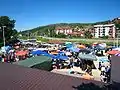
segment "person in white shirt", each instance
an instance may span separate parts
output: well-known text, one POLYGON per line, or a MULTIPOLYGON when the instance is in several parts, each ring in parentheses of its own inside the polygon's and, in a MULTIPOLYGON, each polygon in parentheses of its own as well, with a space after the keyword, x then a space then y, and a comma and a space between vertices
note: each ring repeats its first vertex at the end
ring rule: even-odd
POLYGON ((101 69, 101 74, 102 76, 105 72, 106 71, 105 66, 102 66, 101 69))

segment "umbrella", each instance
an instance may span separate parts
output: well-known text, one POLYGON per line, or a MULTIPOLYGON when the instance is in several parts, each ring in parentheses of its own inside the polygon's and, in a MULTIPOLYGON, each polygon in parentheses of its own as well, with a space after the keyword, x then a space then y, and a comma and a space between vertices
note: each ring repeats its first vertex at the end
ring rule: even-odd
POLYGON ((79 53, 80 52, 85 53, 91 53, 91 51, 87 49, 80 49, 79 53))
POLYGON ((81 49, 72 47, 67 49, 68 50, 69 50, 73 52, 79 52, 79 50, 81 49))
POLYGON ((55 55, 59 53, 57 52, 51 52, 51 54, 55 55))
POLYGON ((96 45, 94 48, 94 50, 105 50, 105 48, 99 45, 96 45))
POLYGON ((104 62, 109 62, 109 59, 106 57, 102 57, 104 58, 100 58, 99 61, 104 62))
POLYGON ((41 50, 42 51, 47 50, 49 49, 43 48, 36 48, 36 50, 41 50))
POLYGON ((120 51, 120 48, 115 48, 112 50, 116 50, 120 51))
POLYGON ((72 42, 65 42, 65 45, 70 44, 72 44, 72 42))
POLYGON ((116 55, 114 54, 120 53, 120 51, 116 50, 111 50, 113 51, 108 51, 107 54, 116 55))
POLYGON ((83 45, 79 45, 76 47, 81 48, 87 48, 83 45))
POLYGON ((97 59, 95 55, 89 54, 80 54, 77 56, 81 59, 89 60, 94 61, 98 60, 97 59))
POLYGON ((118 54, 115 54, 115 56, 120 56, 120 53, 116 53, 118 54))
POLYGON ((73 44, 67 44, 66 47, 69 48, 73 47, 73 44))

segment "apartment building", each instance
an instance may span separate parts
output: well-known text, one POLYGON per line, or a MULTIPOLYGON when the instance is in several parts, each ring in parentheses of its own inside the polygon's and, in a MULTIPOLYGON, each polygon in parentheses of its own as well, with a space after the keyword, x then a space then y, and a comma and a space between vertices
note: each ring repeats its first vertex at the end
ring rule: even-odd
POLYGON ((115 38, 116 34, 115 36, 116 31, 115 26, 114 24, 106 24, 104 25, 94 25, 94 34, 93 34, 95 38, 99 38, 105 36, 109 36, 111 38, 115 38))

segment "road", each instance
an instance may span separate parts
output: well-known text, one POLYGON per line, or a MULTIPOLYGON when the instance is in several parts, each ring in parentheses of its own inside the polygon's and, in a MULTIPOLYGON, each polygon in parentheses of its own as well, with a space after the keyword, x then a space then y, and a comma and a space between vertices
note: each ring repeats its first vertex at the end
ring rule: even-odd
POLYGON ((78 39, 69 39, 61 38, 57 38, 45 37, 42 36, 42 38, 44 38, 54 40, 59 40, 72 41, 77 41, 75 42, 79 41, 83 41, 94 42, 113 42, 113 43, 118 41, 116 40, 117 41, 113 40, 103 39, 80 39, 82 38, 78 39))

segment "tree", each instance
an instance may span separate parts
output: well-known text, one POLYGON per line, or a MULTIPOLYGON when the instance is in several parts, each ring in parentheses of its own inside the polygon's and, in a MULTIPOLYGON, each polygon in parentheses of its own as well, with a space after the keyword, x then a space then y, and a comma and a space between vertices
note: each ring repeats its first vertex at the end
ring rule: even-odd
POLYGON ((55 36, 58 38, 66 38, 66 35, 62 33, 57 33, 59 34, 55 36))
POLYGON ((99 38, 105 39, 108 39, 109 38, 108 34, 106 37, 105 35, 99 38))
POLYGON ((93 37, 90 31, 85 31, 84 34, 85 38, 92 38, 93 37))
POLYGON ((0 33, 0 41, 3 45, 3 25, 4 27, 5 25, 4 30, 5 35, 6 43, 8 43, 12 40, 13 40, 16 34, 17 34, 17 30, 14 29, 15 25, 15 20, 11 20, 8 16, 0 16, 0 28, 1 26, 0 33))

